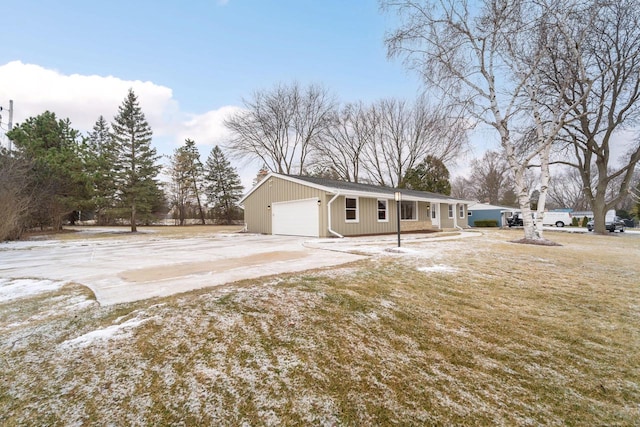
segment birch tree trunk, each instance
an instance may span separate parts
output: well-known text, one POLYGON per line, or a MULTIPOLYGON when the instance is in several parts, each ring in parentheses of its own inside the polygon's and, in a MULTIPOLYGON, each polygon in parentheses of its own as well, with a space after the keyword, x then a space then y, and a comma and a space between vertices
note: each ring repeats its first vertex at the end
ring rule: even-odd
POLYGON ((541 223, 549 180, 549 162, 550 148, 567 115, 581 99, 575 99, 568 105, 553 97, 542 82, 541 74, 557 64, 549 56, 550 49, 559 48, 567 55, 573 55, 582 34, 570 32, 564 22, 577 13, 572 4, 557 4, 541 0, 484 1, 474 3, 472 14, 466 0, 433 0, 422 2, 407 0, 388 0, 382 6, 387 10, 394 9, 402 19, 399 28, 386 38, 389 56, 401 56, 406 66, 420 74, 430 90, 435 91, 455 105, 459 105, 475 120, 493 127, 498 134, 514 179, 514 188, 523 215, 525 239, 538 240, 543 238, 541 223), (539 215, 537 226, 531 217, 530 198, 532 190, 526 185, 526 173, 536 159, 540 164, 542 196, 538 204, 539 215))

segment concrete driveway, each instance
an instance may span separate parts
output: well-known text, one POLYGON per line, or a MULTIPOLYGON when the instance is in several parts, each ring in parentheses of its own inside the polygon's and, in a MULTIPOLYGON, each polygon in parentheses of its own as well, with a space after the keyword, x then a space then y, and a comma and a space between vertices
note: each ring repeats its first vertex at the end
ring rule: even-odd
POLYGON ((168 295, 258 277, 332 266, 359 260, 362 256, 307 247, 303 244, 309 238, 228 233, 184 238, 170 238, 151 235, 126 235, 108 238, 92 238, 64 241, 56 240, 17 242, 0 244, 0 277, 6 281, 27 278, 73 282, 85 285, 93 291, 101 304, 108 305, 168 295))

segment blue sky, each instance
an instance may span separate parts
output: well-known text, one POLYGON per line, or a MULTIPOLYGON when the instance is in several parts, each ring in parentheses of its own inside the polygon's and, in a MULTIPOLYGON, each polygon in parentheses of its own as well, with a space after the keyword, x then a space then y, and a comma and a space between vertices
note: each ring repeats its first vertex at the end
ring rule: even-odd
MULTIPOLYGON (((279 83, 324 84, 341 102, 372 101, 385 97, 413 98, 422 90, 418 77, 405 70, 399 60, 387 60, 384 42, 385 33, 393 29, 395 16, 381 13, 377 0, 325 1, 260 0, 158 1, 23 0, 3 3, 3 40, 0 52, 0 105, 7 108, 9 98, 14 100, 14 124, 50 109, 62 118, 69 117, 74 127, 84 132, 90 129, 100 114, 110 122, 129 89, 133 88, 154 131, 154 144, 160 154, 169 154, 187 138, 195 140, 204 159, 216 143, 223 146, 230 136, 223 125, 224 118, 241 107, 243 98, 249 98, 254 90, 268 89, 279 83)), ((260 165, 236 164, 247 187, 260 165)), ((0 128, 7 129, 6 113, 0 123, 0 128)), ((0 132, 0 143, 7 144, 6 138, 0 132)))
POLYGON ((5 2, 3 6, 3 25, 4 41, 0 54, 0 64, 15 60, 56 70, 63 74, 114 76, 124 80, 143 80, 171 88, 180 108, 192 113, 200 113, 226 105, 237 105, 255 89, 270 87, 279 82, 323 83, 343 101, 370 100, 388 96, 413 97, 421 84, 415 76, 405 71, 399 61, 388 61, 383 41, 385 32, 391 29, 392 19, 380 12, 376 1, 260 1, 256 0, 202 1, 39 1, 5 2))

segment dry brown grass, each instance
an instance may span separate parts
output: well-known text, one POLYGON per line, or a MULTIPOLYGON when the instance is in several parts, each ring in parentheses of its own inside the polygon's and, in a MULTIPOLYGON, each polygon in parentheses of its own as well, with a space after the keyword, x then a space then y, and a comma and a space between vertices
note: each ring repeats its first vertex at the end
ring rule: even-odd
MULTIPOLYGON (((153 236, 169 238, 176 238, 206 235, 214 233, 231 233, 240 232, 243 227, 235 225, 189 225, 187 226, 137 226, 137 233, 130 233, 130 226, 110 226, 106 227, 96 226, 65 226, 62 233, 41 233, 49 238, 54 234, 59 240, 70 240, 92 238, 103 238, 122 237, 124 236, 146 238, 153 236), (87 231, 90 233, 84 233, 81 231, 87 231)), ((34 237, 33 233, 30 237, 34 237)))
POLYGON ((166 298, 105 308, 97 306, 83 287, 74 285, 55 292, 0 305, 0 342, 2 378, 0 382, 0 425, 83 424, 166 425, 637 425, 640 418, 640 236, 546 234, 563 246, 549 247, 508 243, 518 237, 517 231, 488 231, 485 237, 451 241, 409 243, 415 253, 380 256, 341 268, 238 283, 166 298), (70 344, 78 336, 115 325, 123 325, 137 319, 141 322, 108 338, 70 344))

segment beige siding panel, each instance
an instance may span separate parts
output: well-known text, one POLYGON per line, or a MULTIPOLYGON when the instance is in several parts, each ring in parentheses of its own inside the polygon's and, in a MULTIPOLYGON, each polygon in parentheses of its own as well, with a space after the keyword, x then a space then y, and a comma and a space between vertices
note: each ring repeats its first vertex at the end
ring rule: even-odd
MULTIPOLYGON (((276 177, 271 177, 268 181, 264 182, 244 201, 245 215, 245 222, 249 232, 272 234, 270 203, 315 198, 320 200, 319 208, 320 237, 333 237, 328 231, 328 216, 327 207, 334 194, 276 177)), ((393 233, 397 231, 396 203, 392 198, 387 200, 387 211, 388 221, 384 222, 378 221, 377 198, 370 198, 358 197, 358 222, 347 222, 345 218, 345 197, 341 195, 336 198, 331 206, 332 227, 334 231, 344 236, 357 235, 393 233)), ((429 202, 418 202, 418 221, 401 221, 401 231, 426 230, 435 228, 430 219, 429 202)), ((448 204, 440 203, 440 229, 454 228, 454 220, 448 217, 448 204)), ((468 224, 465 205, 465 219, 457 218, 459 226, 464 227, 468 224)), ((457 208, 453 214, 458 215, 457 208)))
POLYGON ((449 218, 449 213, 448 209, 449 205, 448 203, 441 203, 440 206, 440 228, 444 230, 445 229, 449 229, 454 228, 453 218, 449 218))
POLYGON ((443 229, 451 229, 455 228, 455 224, 463 228, 468 226, 467 207, 465 204, 464 213, 464 218, 459 218, 459 204, 454 204, 454 211, 453 213, 456 218, 454 223, 454 218, 449 218, 449 204, 442 202, 440 210, 441 215, 440 228, 443 229))
MULTIPOLYGON (((331 212, 333 229, 340 234, 345 236, 375 234, 384 234, 397 232, 397 208, 395 200, 391 199, 387 199, 387 211, 388 221, 384 222, 378 221, 377 198, 368 198, 358 197, 358 204, 359 215, 358 222, 347 222, 345 218, 345 196, 340 196, 333 202, 331 212)), ((401 221, 401 231, 431 230, 433 228, 427 207, 430 205, 426 202, 418 202, 418 220, 414 221, 401 221)))
POLYGON ((271 177, 259 187, 244 201, 245 213, 245 223, 249 232, 270 234, 272 233, 271 220, 271 203, 278 202, 316 198, 323 202, 319 205, 320 231, 320 236, 326 236, 326 195, 323 191, 276 177, 271 177))

